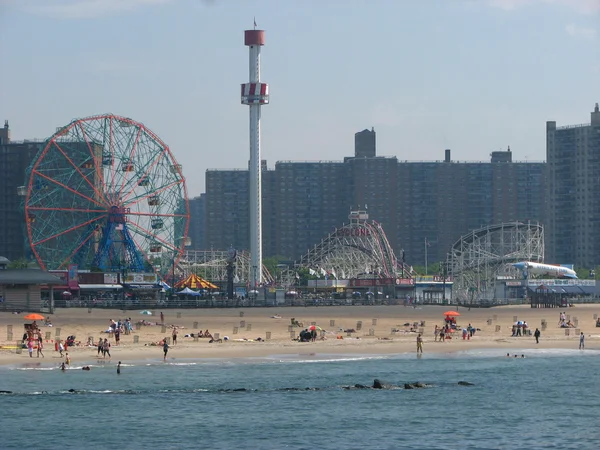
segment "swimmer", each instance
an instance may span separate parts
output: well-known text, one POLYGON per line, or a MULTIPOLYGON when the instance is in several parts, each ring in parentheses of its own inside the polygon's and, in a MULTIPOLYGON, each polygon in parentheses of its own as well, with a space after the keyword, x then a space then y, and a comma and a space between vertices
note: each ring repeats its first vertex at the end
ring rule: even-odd
POLYGON ((65 371, 66 369, 65 364, 66 363, 62 362, 59 367, 62 371, 65 371))
POLYGON ((522 353, 521 358, 525 358, 525 355, 523 354, 522 353))
POLYGON ((507 352, 506 357, 510 357, 510 353, 508 353, 507 352))
POLYGON ((84 366, 83 365, 82 370, 87 371, 91 370, 89 366, 84 366))

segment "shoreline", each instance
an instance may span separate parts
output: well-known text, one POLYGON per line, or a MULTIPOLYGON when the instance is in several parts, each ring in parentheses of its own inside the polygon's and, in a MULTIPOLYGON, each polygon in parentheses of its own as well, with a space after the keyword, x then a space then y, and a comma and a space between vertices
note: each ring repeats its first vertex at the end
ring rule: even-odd
MULTIPOLYGON (((444 307, 430 306, 411 308, 400 305, 388 306, 343 306, 307 308, 303 307, 232 309, 164 310, 166 327, 160 325, 142 326, 128 335, 121 335, 121 346, 115 346, 114 340, 105 332, 111 319, 130 317, 135 324, 138 320, 157 321, 161 311, 157 307, 155 316, 140 315, 140 311, 131 311, 95 309, 90 312, 84 308, 61 309, 51 316, 54 327, 40 327, 44 337, 50 337, 44 344, 45 358, 29 357, 25 348, 19 356, 14 349, 0 349, 0 366, 19 364, 43 363, 58 366, 62 360, 54 349, 55 339, 63 339, 70 335, 76 335, 76 340, 85 343, 90 335, 95 343, 99 337, 111 339, 111 361, 162 361, 162 347, 149 345, 171 335, 171 325, 179 327, 178 343, 169 347, 168 362, 185 359, 208 360, 225 360, 249 358, 272 358, 278 355, 289 357, 295 355, 364 355, 369 356, 416 354, 416 338, 419 331, 423 332, 424 354, 442 355, 473 350, 497 351, 500 357, 508 351, 579 349, 579 333, 584 333, 586 350, 600 350, 600 328, 596 327, 595 315, 600 311, 600 305, 591 304, 563 309, 534 309, 527 306, 504 306, 487 309, 473 309, 459 308, 458 328, 471 324, 478 329, 471 340, 463 340, 459 329, 453 334, 454 338, 443 343, 434 342, 434 326, 443 324, 444 307), (326 330, 326 340, 303 343, 292 340, 289 329, 292 318, 304 322, 304 328, 314 323, 326 330), (514 317, 527 321, 531 332, 537 328, 543 329, 539 344, 535 344, 534 336, 510 337, 514 317), (207 329, 229 339, 220 343, 210 343, 205 339, 195 340, 184 335, 207 329), (578 328, 564 329, 558 327, 558 315, 563 310, 577 323, 578 328), (346 329, 355 329, 349 338, 346 329)), ((13 345, 21 336, 24 328, 22 315, 0 311, 0 345, 13 345), (12 340, 7 339, 10 325, 13 331, 12 340)), ((67 348, 74 365, 97 362, 96 348, 84 346, 67 348)), ((295 337, 302 328, 292 328, 295 337)))
MULTIPOLYGON (((149 364, 200 363, 252 360, 282 360, 286 361, 305 360, 323 361, 354 358, 359 359, 394 357, 417 357, 416 344, 398 341, 385 341, 354 345, 327 345, 327 343, 304 343, 292 342, 292 345, 250 343, 222 348, 211 351, 207 348, 191 348, 183 345, 178 348, 170 348, 166 363, 162 359, 162 347, 144 347, 144 351, 137 347, 111 348, 111 358, 96 357, 96 348, 80 348, 70 352, 73 368, 84 365, 101 366, 115 366, 119 360, 125 365, 145 362, 149 364)), ((531 340, 523 341, 514 341, 491 344, 487 341, 454 344, 425 341, 423 357, 432 356, 437 358, 446 356, 452 358, 459 354, 466 355, 483 351, 487 357, 494 357, 492 353, 497 353, 496 357, 505 357, 506 353, 530 356, 533 354, 558 352, 564 356, 566 351, 570 351, 574 354, 600 354, 600 346, 589 346, 584 350, 578 350, 575 341, 562 341, 552 340, 536 345, 531 340)), ((57 368, 63 360, 55 351, 43 358, 29 357, 25 350, 21 355, 2 352, 0 356, 0 369, 9 366, 25 367, 32 366, 57 368)), ((226 343, 208 345, 230 345, 226 343)))

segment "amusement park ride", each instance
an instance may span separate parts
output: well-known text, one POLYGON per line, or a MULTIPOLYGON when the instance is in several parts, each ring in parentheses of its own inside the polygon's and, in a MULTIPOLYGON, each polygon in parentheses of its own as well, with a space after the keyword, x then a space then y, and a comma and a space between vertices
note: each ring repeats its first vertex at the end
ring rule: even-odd
POLYGON ((63 270, 74 264, 83 269, 94 269, 110 272, 166 272, 175 265, 183 253, 189 224, 189 209, 185 183, 181 168, 164 142, 144 125, 128 118, 106 114, 75 120, 58 130, 46 142, 44 147, 28 170, 24 206, 29 247, 43 270, 63 270))

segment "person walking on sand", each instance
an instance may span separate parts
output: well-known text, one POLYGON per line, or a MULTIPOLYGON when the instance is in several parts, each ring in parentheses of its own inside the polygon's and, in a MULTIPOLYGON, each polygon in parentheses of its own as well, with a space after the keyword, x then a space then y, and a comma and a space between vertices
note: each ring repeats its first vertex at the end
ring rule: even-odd
POLYGON ((168 344, 166 336, 164 339, 163 348, 164 355, 163 360, 166 361, 167 354, 169 349, 169 345, 168 344))
POLYGON ((161 311, 160 315, 161 323, 162 324, 164 325, 164 313, 161 311))
POLYGON ((97 356, 99 357, 102 352, 103 355, 103 341, 102 337, 100 337, 98 342, 97 349, 97 356))
POLYGON ((63 357, 63 353, 65 350, 64 346, 62 342, 59 342, 58 349, 59 349, 60 357, 63 357))
POLYGON ((32 357, 33 349, 33 340, 31 339, 29 339, 27 345, 29 356, 32 357))
POLYGON ((422 346, 423 340, 421 334, 419 333, 416 340, 417 344, 417 353, 423 353, 423 349, 422 346))
POLYGON ((177 341, 177 336, 178 332, 177 327, 173 327, 172 336, 173 345, 176 345, 177 341))
POLYGON ((537 327, 534 333, 534 335, 536 342, 536 344, 539 344, 539 338, 541 334, 540 330, 537 327))
POLYGON ((45 357, 42 350, 43 350, 43 343, 40 339, 38 342, 37 353, 37 357, 39 358, 41 353, 42 358, 43 357, 45 357))
POLYGON ((583 332, 581 332, 579 340, 579 349, 582 350, 584 349, 585 345, 585 337, 583 332))
POLYGON ((110 342, 105 337, 103 344, 103 349, 104 357, 105 359, 107 354, 110 360, 111 357, 110 352, 110 342))

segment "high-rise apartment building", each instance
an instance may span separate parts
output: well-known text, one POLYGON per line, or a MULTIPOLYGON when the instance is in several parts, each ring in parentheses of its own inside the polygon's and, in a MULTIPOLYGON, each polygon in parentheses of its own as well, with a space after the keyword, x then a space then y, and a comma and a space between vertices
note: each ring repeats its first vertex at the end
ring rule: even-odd
POLYGON ((557 127, 555 120, 546 122, 547 146, 547 187, 548 209, 545 232, 546 242, 546 260, 553 263, 570 263, 589 268, 600 265, 600 209, 598 202, 600 195, 600 110, 597 102, 589 123, 585 124, 557 127))
POLYGON ((508 151, 492 152, 491 162, 458 162, 450 160, 450 151, 446 150, 445 162, 400 162, 398 168, 398 223, 396 229, 398 243, 404 249, 407 262, 420 265, 444 261, 449 250, 461 235, 478 228, 504 222, 521 221, 542 222, 545 208, 544 176, 545 164, 541 162, 512 162, 512 152, 508 151))
POLYGON ((8 121, 5 121, 4 127, 0 129, 0 256, 4 256, 10 260, 17 260, 26 256, 25 223, 22 207, 23 196, 19 195, 18 188, 26 184, 25 173, 27 168, 33 161, 41 148, 42 143, 31 141, 23 141, 15 142, 11 141, 8 121))
MULTIPOLYGON (((404 249, 407 263, 414 265, 430 264, 445 260, 447 252, 460 236, 478 228, 504 222, 517 221, 543 222, 545 209, 545 162, 513 162, 511 150, 491 152, 491 162, 457 162, 451 160, 451 151, 446 149, 444 162, 418 162, 398 161, 396 157, 377 157, 374 130, 365 130, 355 134, 355 155, 340 161, 298 162, 280 160, 270 172, 263 164, 263 251, 265 256, 276 255, 290 259, 297 259, 344 222, 352 208, 366 208, 371 219, 381 223, 399 258, 404 249)), ((230 244, 247 250, 249 239, 247 200, 248 192, 247 171, 209 171, 206 177, 206 247, 227 248, 230 244)))
POLYGON ((186 247, 191 250, 202 250, 206 249, 205 232, 206 194, 202 193, 201 195, 189 200, 189 204, 190 218, 188 234, 190 245, 186 247))

